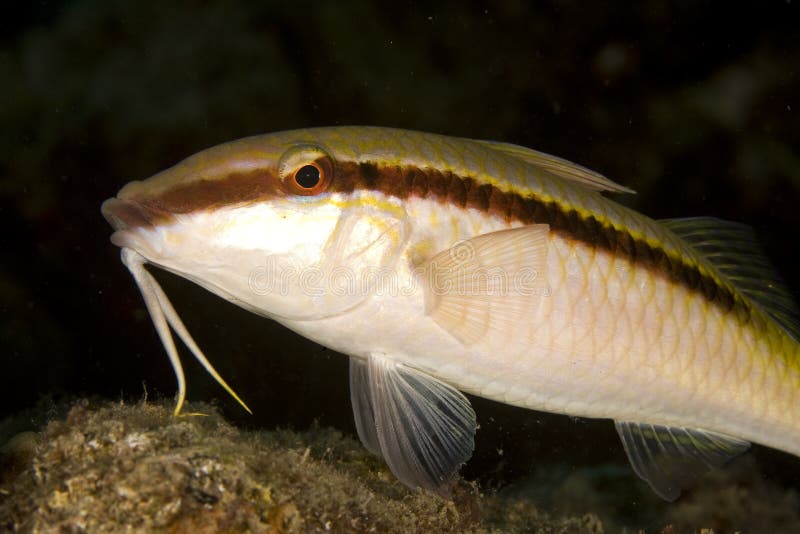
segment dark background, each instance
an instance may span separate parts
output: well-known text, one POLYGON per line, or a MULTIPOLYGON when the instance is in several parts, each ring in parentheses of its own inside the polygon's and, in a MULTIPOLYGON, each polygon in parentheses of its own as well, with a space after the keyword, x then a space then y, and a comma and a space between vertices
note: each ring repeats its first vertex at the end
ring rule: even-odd
MULTIPOLYGON (((111 233, 98 208, 127 181, 146 177, 205 147, 243 136, 299 127, 346 124, 391 126, 524 144, 581 163, 639 191, 619 200, 653 217, 712 215, 753 224, 767 252, 796 295, 800 286, 796 252, 800 215, 800 15, 796 2, 776 1, 740 5, 728 2, 505 2, 485 3, 365 2, 138 2, 114 0, 31 2, 3 8, 0 30, 0 419, 33 406, 89 395, 135 403, 145 395, 171 398, 176 388, 173 374, 135 286, 108 239, 111 233)), ((217 400, 225 415, 250 428, 306 427, 314 420, 352 433, 346 359, 169 275, 156 273, 191 332, 220 372, 256 412, 248 417, 183 350, 190 400, 217 400)), ((480 425, 476 455, 464 472, 491 488, 516 482, 542 462, 562 462, 573 470, 603 462, 626 463, 612 424, 530 412, 475 399, 480 425)), ((763 475, 789 487, 800 487, 799 459, 756 447, 763 475)))

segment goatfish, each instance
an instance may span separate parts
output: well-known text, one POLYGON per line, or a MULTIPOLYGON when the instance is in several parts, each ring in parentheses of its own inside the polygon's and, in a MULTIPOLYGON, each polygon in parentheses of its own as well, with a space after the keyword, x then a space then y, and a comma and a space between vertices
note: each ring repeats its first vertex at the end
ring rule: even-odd
POLYGON ((219 296, 349 357, 351 399, 358 436, 369 451, 381 456, 401 483, 449 496, 459 470, 473 453, 477 418, 464 392, 515 406, 582 417, 612 419, 634 471, 662 498, 673 501, 701 474, 748 450, 751 441, 800 456, 800 352, 797 307, 756 243, 750 227, 707 217, 656 221, 610 200, 603 193, 632 193, 630 189, 577 164, 521 146, 378 127, 335 127, 297 130, 246 138, 207 149, 148 179, 129 183, 102 205, 102 213, 115 230, 111 238, 137 285, 178 380, 176 415, 181 412, 187 387, 171 330, 229 394, 250 410, 214 369, 145 265, 150 264, 192 281, 219 296))

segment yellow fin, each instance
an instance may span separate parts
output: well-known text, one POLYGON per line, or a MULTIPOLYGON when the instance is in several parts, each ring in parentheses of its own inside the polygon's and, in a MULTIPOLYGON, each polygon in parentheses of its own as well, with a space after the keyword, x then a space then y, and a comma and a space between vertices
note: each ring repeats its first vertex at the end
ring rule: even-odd
POLYGON ((443 328, 467 346, 502 335, 508 343, 514 341, 515 336, 527 335, 527 320, 536 310, 545 291, 544 280, 549 229, 549 225, 532 225, 484 234, 458 243, 436 255, 423 265, 426 305, 426 312, 443 328))
POLYGON ((601 174, 582 166, 564 159, 528 148, 513 144, 482 140, 478 142, 492 149, 509 155, 564 179, 576 182, 592 190, 620 193, 635 193, 634 190, 610 180, 601 174))
POLYGON ((782 326, 789 335, 800 341, 800 312, 791 294, 757 242, 753 229, 745 224, 708 217, 680 218, 659 221, 679 236, 712 263, 715 268, 744 295, 753 301, 782 326))

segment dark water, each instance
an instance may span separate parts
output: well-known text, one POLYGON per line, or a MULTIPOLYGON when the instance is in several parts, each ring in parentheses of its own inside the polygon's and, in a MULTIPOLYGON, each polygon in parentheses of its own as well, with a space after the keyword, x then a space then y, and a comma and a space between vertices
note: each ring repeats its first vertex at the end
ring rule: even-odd
MULTIPOLYGON (((499 2, 471 8, 454 1, 433 8, 414 2, 378 7, 369 2, 308 3, 64 1, 21 3, 15 15, 3 17, 0 39, 0 223, 0 306, 1 418, 31 406, 45 396, 56 401, 86 395, 136 400, 144 394, 172 396, 174 377, 130 277, 120 263, 98 206, 129 180, 143 178, 203 148, 245 135, 317 125, 370 124, 513 142, 556 154, 592 167, 639 192, 620 200, 653 217, 712 215, 754 225, 768 253, 796 295, 800 286, 796 248, 800 219, 800 11, 794 2, 768 2, 751 8, 733 7, 728 2, 668 3, 499 2)), ((248 417, 187 357, 189 398, 219 401, 227 416, 249 427, 306 426, 314 420, 352 432, 345 359, 166 274, 158 277, 197 340, 221 372, 257 413, 248 417)), ((480 425, 476 454, 464 473, 491 488, 523 483, 538 469, 557 483, 573 473, 626 464, 612 424, 529 412, 475 399, 480 425)), ((753 453, 759 475, 788 492, 800 488, 800 459, 756 447, 753 453)), ((620 495, 614 506, 635 525, 652 512, 620 495)), ((636 483, 626 470, 619 485, 636 483)), ((546 487, 536 497, 547 502, 546 487)))

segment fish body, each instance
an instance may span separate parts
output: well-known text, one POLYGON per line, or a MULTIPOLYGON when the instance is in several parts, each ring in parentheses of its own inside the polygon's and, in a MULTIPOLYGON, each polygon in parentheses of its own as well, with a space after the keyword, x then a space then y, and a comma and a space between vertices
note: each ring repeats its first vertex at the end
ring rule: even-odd
POLYGON ((446 493, 447 484, 471 452, 476 417, 461 391, 529 409, 614 420, 634 469, 663 497, 673 500, 698 472, 725 462, 755 442, 800 455, 800 419, 793 414, 800 390, 800 346, 797 342, 794 305, 756 249, 745 226, 708 219, 656 221, 612 201, 601 193, 631 191, 580 166, 523 147, 384 128, 339 127, 289 131, 239 140, 204 151, 143 182, 131 182, 102 207, 116 231, 111 240, 123 249, 123 259, 138 282, 178 376, 182 402, 185 387, 169 329, 170 325, 209 370, 213 370, 144 266, 145 262, 172 271, 249 310, 272 319, 312 340, 351 357, 351 394, 359 435, 367 448, 381 455, 404 483, 446 493))

